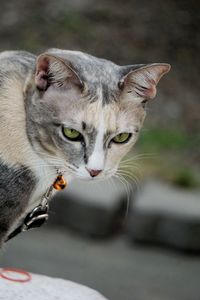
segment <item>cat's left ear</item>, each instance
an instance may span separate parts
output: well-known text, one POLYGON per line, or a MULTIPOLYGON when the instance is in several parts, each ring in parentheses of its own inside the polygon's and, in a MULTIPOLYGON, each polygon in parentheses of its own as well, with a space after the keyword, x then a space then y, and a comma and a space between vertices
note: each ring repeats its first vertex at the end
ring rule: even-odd
POLYGON ((159 63, 154 63, 156 64, 151 64, 140 67, 130 71, 120 80, 119 85, 120 89, 123 93, 124 96, 124 94, 130 97, 140 98, 142 100, 141 101, 145 99, 153 99, 156 95, 156 87, 158 83, 162 76, 168 72, 169 72, 170 68, 171 68, 169 64, 159 63))
POLYGON ((68 64, 63 60, 59 57, 46 53, 40 55, 37 59, 36 64, 36 68, 35 81, 37 88, 41 91, 46 91, 50 86, 61 87, 69 87, 74 86, 80 89, 84 88, 83 87, 83 84, 81 80, 76 72, 70 64, 68 64))

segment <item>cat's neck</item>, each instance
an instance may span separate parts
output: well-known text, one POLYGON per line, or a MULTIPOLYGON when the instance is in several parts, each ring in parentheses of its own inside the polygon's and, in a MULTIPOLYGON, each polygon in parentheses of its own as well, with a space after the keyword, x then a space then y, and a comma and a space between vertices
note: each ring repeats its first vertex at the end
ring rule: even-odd
POLYGON ((37 184, 35 189, 29 201, 29 205, 28 209, 32 208, 40 203, 42 195, 44 195, 47 190, 53 183, 58 175, 58 171, 62 172, 67 182, 71 181, 72 177, 71 174, 55 166, 48 165, 48 163, 44 160, 42 158, 38 157, 38 159, 36 163, 32 163, 30 167, 37 179, 37 184))

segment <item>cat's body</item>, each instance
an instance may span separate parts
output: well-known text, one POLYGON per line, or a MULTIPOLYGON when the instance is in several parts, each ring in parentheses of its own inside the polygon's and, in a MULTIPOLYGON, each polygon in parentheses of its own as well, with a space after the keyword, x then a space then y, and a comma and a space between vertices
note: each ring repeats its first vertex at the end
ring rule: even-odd
MULTIPOLYGON (((34 71, 34 67, 36 58, 35 56, 25 52, 15 52, 10 51, 0 54, 0 67, 1 71, 0 88, 0 172, 0 241, 16 224, 20 217, 24 214, 26 210, 29 210, 28 203, 36 205, 45 189, 45 183, 43 189, 38 187, 42 174, 42 168, 34 168, 30 165, 32 160, 39 163, 40 159, 36 154, 31 146, 26 133, 26 119, 23 90, 26 80, 30 73, 34 71), (32 198, 31 194, 37 195, 32 198)), ((49 186, 51 182, 49 181, 46 186, 49 186)))
POLYGON ((141 65, 121 67, 109 61, 97 58, 80 52, 53 49, 38 57, 23 51, 8 51, 0 54, 0 244, 8 234, 26 214, 29 211, 41 201, 41 197, 56 178, 58 168, 63 171, 67 180, 75 176, 90 179, 97 176, 103 178, 110 176, 115 173, 120 160, 130 149, 136 140, 145 116, 145 111, 142 103, 147 99, 155 97, 155 87, 161 76, 169 70, 169 65, 163 64, 141 65))

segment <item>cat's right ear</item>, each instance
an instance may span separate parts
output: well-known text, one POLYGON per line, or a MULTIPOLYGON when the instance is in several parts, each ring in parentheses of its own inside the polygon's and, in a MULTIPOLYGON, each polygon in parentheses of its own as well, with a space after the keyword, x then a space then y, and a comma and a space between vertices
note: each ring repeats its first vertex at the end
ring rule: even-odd
POLYGON ((49 86, 62 87, 69 87, 67 88, 74 86, 77 88, 81 89, 83 88, 83 84, 81 80, 76 72, 72 67, 59 57, 45 53, 39 56, 36 63, 36 70, 35 79, 36 87, 41 91, 45 91, 47 90, 49 86))
POLYGON ((157 91, 156 87, 159 81, 162 77, 164 74, 168 73, 170 69, 170 65, 169 64, 161 63, 155 63, 153 64, 143 65, 138 67, 133 70, 131 70, 121 79, 119 83, 119 87, 125 98, 132 98, 139 99, 139 101, 147 100, 149 99, 153 99, 156 95, 156 91, 157 91))

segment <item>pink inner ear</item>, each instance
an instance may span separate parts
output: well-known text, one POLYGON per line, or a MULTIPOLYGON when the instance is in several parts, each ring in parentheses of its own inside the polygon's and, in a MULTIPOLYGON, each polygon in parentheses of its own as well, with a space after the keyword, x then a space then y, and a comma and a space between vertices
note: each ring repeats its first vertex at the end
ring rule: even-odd
POLYGON ((154 98, 156 95, 156 86, 158 83, 161 77, 170 70, 170 66, 167 64, 153 64, 142 67, 131 72, 127 75, 124 82, 127 87, 127 89, 129 89, 133 92, 134 92, 140 97, 150 99, 154 98))
POLYGON ((37 64, 36 71, 35 82, 38 89, 42 90, 46 90, 47 86, 47 74, 49 66, 49 59, 46 57, 42 56, 38 59, 37 64))
POLYGON ((143 86, 139 84, 135 83, 135 92, 140 96, 143 98, 147 98, 151 99, 155 97, 156 95, 156 84, 154 80, 146 80, 145 85, 146 86, 143 86))
POLYGON ((43 71, 39 71, 36 75, 35 78, 36 86, 41 90, 46 90, 47 86, 47 74, 46 72, 42 70, 43 71))
POLYGON ((135 92, 139 97, 144 98, 151 99, 155 97, 156 93, 156 83, 153 78, 150 77, 148 73, 136 72, 134 72, 129 74, 125 80, 125 84, 130 91, 135 92))

